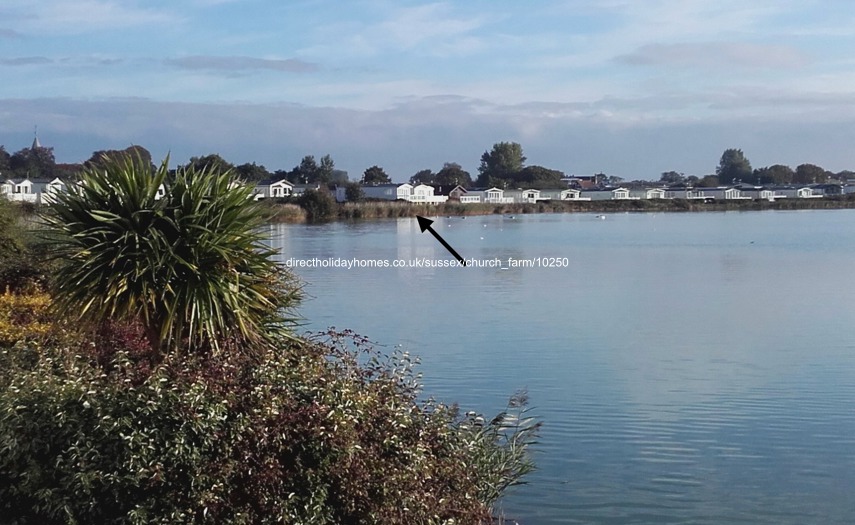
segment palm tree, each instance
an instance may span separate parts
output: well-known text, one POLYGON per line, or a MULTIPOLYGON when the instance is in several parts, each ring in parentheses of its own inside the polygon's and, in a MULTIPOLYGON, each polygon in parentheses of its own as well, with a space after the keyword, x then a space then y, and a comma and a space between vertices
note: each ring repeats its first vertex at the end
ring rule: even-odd
POLYGON ((167 158, 156 168, 137 156, 129 155, 116 158, 104 157, 101 163, 82 172, 80 184, 58 197, 44 215, 61 263, 55 279, 55 301, 60 314, 96 328, 108 322, 141 323, 153 350, 220 348, 225 341, 261 342, 271 335, 271 326, 284 326, 283 309, 294 305, 299 297, 299 289, 273 258, 275 252, 264 245, 260 229, 267 218, 260 207, 251 200, 251 188, 232 184, 231 173, 214 166, 181 168, 170 174, 167 158))

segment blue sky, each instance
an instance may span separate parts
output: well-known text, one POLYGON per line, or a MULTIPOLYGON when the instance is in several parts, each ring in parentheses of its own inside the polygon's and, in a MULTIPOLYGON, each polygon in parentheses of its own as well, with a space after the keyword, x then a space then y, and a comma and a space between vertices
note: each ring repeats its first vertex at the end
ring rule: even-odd
POLYGON ((156 0, 4 0, 0 5, 0 143, 12 152, 28 145, 37 124, 42 144, 53 146, 59 162, 79 162, 96 150, 142 144, 158 158, 170 153, 173 163, 214 152, 235 163, 256 161, 271 169, 291 169, 305 155, 329 155, 356 180, 368 166, 379 164, 396 180, 404 180, 420 169, 439 170, 444 162, 457 162, 475 174, 481 154, 499 140, 521 142, 529 163, 581 174, 600 171, 630 179, 657 179, 662 171, 674 170, 701 176, 713 172, 723 150, 741 147, 755 167, 811 162, 836 171, 855 167, 855 1, 622 0, 527 2, 496 0, 445 2, 392 1, 156 0))

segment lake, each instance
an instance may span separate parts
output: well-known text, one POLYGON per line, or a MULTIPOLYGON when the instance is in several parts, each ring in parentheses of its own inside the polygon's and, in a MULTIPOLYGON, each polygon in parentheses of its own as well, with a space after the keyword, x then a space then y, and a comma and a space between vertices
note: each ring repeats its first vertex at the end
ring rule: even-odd
MULTIPOLYGON (((526 525, 663 523, 720 524, 855 524, 855 210, 660 214, 572 214, 434 218, 433 228, 466 259, 502 260, 502 267, 299 268, 309 296, 301 308, 309 329, 350 328, 390 349, 397 345, 420 357, 426 394, 492 416, 499 412, 516 389, 527 388, 534 413, 545 423, 534 456, 539 469, 503 501, 504 514, 526 525), (550 258, 569 263, 558 267, 506 268, 508 259, 550 258)), ((271 240, 286 259, 454 260, 429 233, 421 233, 414 218, 384 221, 314 225, 271 225, 271 240)))

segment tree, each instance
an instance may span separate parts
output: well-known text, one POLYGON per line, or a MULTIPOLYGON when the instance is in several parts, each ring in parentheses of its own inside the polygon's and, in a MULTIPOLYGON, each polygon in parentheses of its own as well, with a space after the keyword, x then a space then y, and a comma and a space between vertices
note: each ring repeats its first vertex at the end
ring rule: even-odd
POLYGON ((480 186, 487 186, 491 178, 496 179, 503 179, 507 180, 523 169, 526 158, 523 154, 521 145, 515 142, 501 142, 493 145, 492 150, 484 152, 481 158, 481 163, 478 169, 479 173, 477 184, 480 186))
POLYGON ((375 165, 366 169, 360 182, 364 185, 374 185, 392 183, 390 178, 381 167, 375 165))
POLYGON ((692 175, 691 175, 686 177, 684 183, 688 186, 692 186, 697 185, 700 180, 698 176, 692 175))
POLYGON ((10 160, 11 156, 6 150, 4 146, 0 145, 0 173, 2 173, 10 170, 10 160))
POLYGON ((512 177, 511 179, 515 185, 521 188, 544 189, 564 188, 566 185, 562 181, 564 174, 559 171, 550 169, 540 166, 529 166, 524 168, 512 177))
POLYGON ((670 186, 674 186, 679 185, 685 183, 685 177, 684 173, 673 171, 669 171, 667 172, 663 172, 660 177, 659 182, 670 186))
POLYGON ((191 157, 187 166, 187 169, 191 169, 195 171, 201 171, 211 169, 216 169, 220 172, 229 171, 234 171, 234 165, 228 162, 219 155, 217 154, 209 154, 202 157, 191 157))
POLYGON ((335 170, 335 163, 330 155, 326 154, 321 159, 319 164, 313 155, 307 155, 302 158, 300 164, 294 167, 284 178, 295 184, 327 184, 333 182, 340 184, 347 181, 347 173, 339 170, 335 170))
POLYGON ((409 179, 409 183, 413 185, 423 184, 434 185, 436 176, 430 169, 422 169, 417 172, 409 179))
POLYGON ((714 175, 706 175, 697 182, 696 185, 697 187, 712 188, 720 186, 720 180, 718 176, 714 175))
POLYGON ((68 163, 60 163, 56 164, 55 175, 60 178, 67 181, 74 181, 79 180, 80 175, 84 169, 84 164, 68 163))
POLYGON ((302 157, 300 164, 292 170, 292 178, 295 183, 303 184, 314 183, 318 176, 318 166, 313 155, 309 155, 302 157))
MULTIPOLYGON (((82 168, 103 169, 103 163, 104 159, 120 160, 127 156, 139 157, 143 162, 148 164, 153 172, 155 168, 152 162, 152 158, 150 153, 145 147, 133 145, 123 150, 99 150, 94 152, 87 161, 84 162, 82 168)), ((83 169, 77 171, 75 178, 78 178, 83 169)))
POLYGON ((332 182, 333 174, 335 170, 335 164, 332 158, 329 154, 325 154, 321 159, 318 168, 316 172, 317 176, 316 181, 311 181, 314 182, 328 183, 332 182))
POLYGON ((234 172, 241 180, 248 182, 256 182, 270 178, 272 176, 263 165, 258 165, 254 162, 252 163, 245 163, 235 167, 234 172))
POLYGON ((73 191, 56 195, 56 201, 43 216, 54 237, 54 250, 61 264, 56 273, 55 303, 60 316, 96 328, 112 321, 141 326, 155 355, 165 349, 218 349, 228 341, 263 342, 271 335, 270 326, 283 321, 279 310, 292 304, 297 292, 285 286, 285 275, 273 258, 278 253, 265 245, 261 228, 267 219, 262 208, 251 199, 252 187, 231 185, 231 172, 218 173, 211 167, 198 172, 193 168, 181 168, 171 175, 165 159, 153 174, 142 157, 102 158, 100 169, 88 168, 82 175, 82 184, 73 191), (162 186, 166 194, 157 196, 162 186))
POLYGON ((330 183, 338 185, 344 185, 348 183, 349 179, 348 172, 344 170, 337 169, 333 169, 331 173, 330 179, 330 183))
POLYGON ((741 149, 726 149, 722 155, 720 160, 719 165, 715 170, 721 184, 730 184, 736 182, 744 182, 749 181, 752 174, 752 169, 749 161, 744 155, 741 149))
POLYGON ((851 180, 855 180, 855 172, 848 170, 844 170, 835 174, 833 177, 844 183, 851 180))
POLYGON ((801 164, 796 169, 793 178, 793 182, 800 184, 806 184, 823 183, 828 180, 828 173, 821 167, 811 164, 801 164))
POLYGON ((468 172, 463 169, 461 165, 453 162, 446 162, 441 170, 435 175, 435 184, 439 186, 449 186, 451 187, 459 185, 465 188, 470 188, 473 184, 471 176, 468 172))
POLYGON ((754 170, 753 174, 754 178, 751 182, 758 184, 765 184, 780 185, 789 184, 793 181, 794 173, 792 169, 788 166, 779 164, 774 165, 754 170))
POLYGON ((39 178, 52 178, 56 176, 56 164, 53 152, 53 148, 39 147, 34 148, 25 148, 18 151, 11 155, 9 162, 10 170, 20 177, 39 178))

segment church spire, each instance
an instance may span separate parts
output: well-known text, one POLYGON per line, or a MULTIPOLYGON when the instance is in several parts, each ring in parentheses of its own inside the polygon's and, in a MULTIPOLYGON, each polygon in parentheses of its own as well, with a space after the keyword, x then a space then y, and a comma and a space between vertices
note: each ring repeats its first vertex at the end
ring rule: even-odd
POLYGON ((38 133, 37 126, 35 126, 34 134, 34 138, 31 149, 42 148, 38 138, 38 133))

